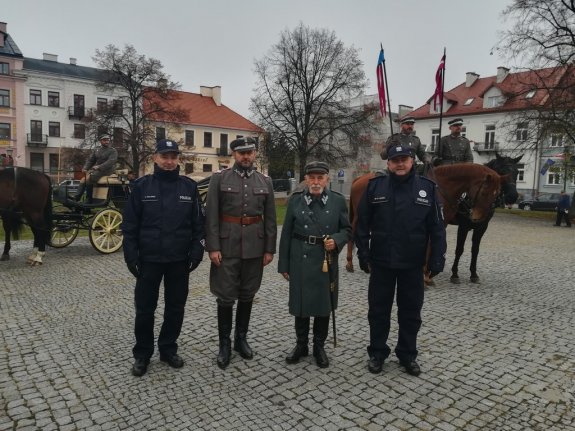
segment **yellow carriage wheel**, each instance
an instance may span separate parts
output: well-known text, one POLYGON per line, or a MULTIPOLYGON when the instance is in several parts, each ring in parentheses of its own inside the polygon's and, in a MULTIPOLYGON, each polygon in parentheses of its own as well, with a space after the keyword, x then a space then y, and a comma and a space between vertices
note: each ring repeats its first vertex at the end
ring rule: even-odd
POLYGON ((56 224, 52 229, 51 233, 50 242, 50 246, 57 248, 62 248, 67 246, 73 242, 78 235, 79 229, 75 227, 63 224, 56 224))
POLYGON ((89 233, 89 238, 92 245, 98 252, 105 254, 113 253, 122 247, 123 237, 121 229, 122 215, 118 210, 112 208, 108 208, 100 211, 95 215, 91 223, 89 233))

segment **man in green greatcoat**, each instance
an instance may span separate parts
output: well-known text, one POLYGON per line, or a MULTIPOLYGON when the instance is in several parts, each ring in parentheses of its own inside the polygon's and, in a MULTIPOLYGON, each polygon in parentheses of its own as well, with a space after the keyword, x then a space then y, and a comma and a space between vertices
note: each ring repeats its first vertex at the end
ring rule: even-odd
POLYGON ((317 365, 322 368, 329 367, 329 361, 324 349, 324 345, 328 334, 330 312, 337 307, 338 289, 338 254, 351 238, 351 226, 348 218, 345 198, 340 194, 328 189, 329 175, 329 166, 323 162, 311 162, 305 166, 305 190, 293 193, 289 201, 280 241, 278 270, 289 283, 289 311, 295 318, 296 346, 286 358, 288 364, 297 363, 300 358, 308 355, 308 340, 310 317, 314 315, 313 334, 313 352, 317 365), (332 299, 330 292, 330 273, 323 270, 331 270, 331 279, 335 281, 332 299), (331 264, 324 268, 324 261, 331 254, 331 264))

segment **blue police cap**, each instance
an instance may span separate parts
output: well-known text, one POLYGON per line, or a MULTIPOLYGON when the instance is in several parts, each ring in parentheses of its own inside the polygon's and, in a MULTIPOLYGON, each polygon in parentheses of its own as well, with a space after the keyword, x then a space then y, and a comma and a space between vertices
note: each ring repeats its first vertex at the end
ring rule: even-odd
POLYGON ((177 142, 167 139, 160 139, 156 144, 155 153, 159 153, 159 154, 171 152, 177 153, 179 154, 180 153, 177 142))
POLYGON ((388 157, 388 159, 392 159, 396 157, 403 156, 408 156, 413 157, 413 151, 411 147, 402 145, 392 145, 389 149, 387 153, 388 157))

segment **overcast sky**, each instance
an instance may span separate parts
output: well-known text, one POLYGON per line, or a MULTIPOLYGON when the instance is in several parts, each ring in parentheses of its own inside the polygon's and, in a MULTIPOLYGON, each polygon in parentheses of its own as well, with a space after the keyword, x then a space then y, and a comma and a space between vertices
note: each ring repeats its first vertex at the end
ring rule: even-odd
POLYGON ((58 54, 60 62, 68 62, 70 57, 77 57, 79 65, 94 66, 92 58, 96 49, 111 44, 121 47, 130 43, 142 54, 159 59, 173 80, 182 84, 182 90, 197 93, 201 85, 222 87, 222 103, 250 119, 249 102, 255 82, 253 71, 254 60, 262 58, 277 41, 282 30, 293 29, 300 21, 311 28, 329 28, 348 46, 354 45, 359 51, 369 83, 366 94, 376 93, 376 65, 381 41, 384 47, 392 107, 395 113, 399 104, 419 107, 433 94, 435 73, 445 46, 447 50, 446 90, 464 81, 466 72, 477 72, 481 77, 495 75, 497 66, 508 66, 508 62, 490 53, 504 25, 500 13, 512 0, 257 0, 50 0, 3 0, 0 10, 0 20, 8 23, 8 31, 26 57, 41 58, 44 52, 58 54))

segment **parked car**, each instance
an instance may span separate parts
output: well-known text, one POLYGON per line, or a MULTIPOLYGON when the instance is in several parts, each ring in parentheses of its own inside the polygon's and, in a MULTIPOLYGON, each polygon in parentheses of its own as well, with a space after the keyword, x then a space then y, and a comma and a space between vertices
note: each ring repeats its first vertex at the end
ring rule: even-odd
POLYGON ((289 179, 274 179, 272 180, 273 186, 273 188, 275 192, 288 192, 290 189, 290 184, 289 179))
POLYGON ((61 181, 58 185, 54 185, 53 190, 55 196, 62 197, 66 194, 69 196, 75 195, 77 193, 80 182, 80 180, 70 179, 61 181))
POLYGON ((523 200, 518 203, 518 209, 529 210, 554 211, 557 205, 559 198, 560 194, 556 193, 552 193, 550 194, 540 194, 537 198, 533 199, 529 199, 523 200))

